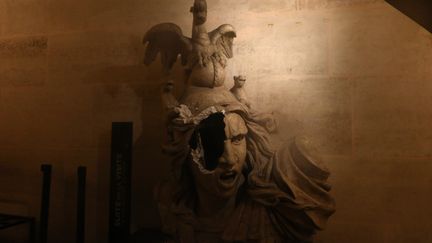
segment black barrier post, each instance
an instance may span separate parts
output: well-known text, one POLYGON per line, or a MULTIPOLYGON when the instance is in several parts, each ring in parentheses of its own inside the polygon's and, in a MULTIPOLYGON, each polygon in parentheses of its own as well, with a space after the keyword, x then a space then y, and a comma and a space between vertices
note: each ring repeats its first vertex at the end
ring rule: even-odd
POLYGON ((29 242, 32 243, 36 243, 36 221, 35 223, 36 219, 33 217, 32 217, 29 224, 30 230, 29 242))
POLYGON ((42 195, 41 203, 40 220, 40 243, 46 243, 47 241, 48 225, 49 209, 50 195, 51 177, 52 169, 52 165, 48 164, 44 164, 42 165, 41 166, 41 170, 43 174, 42 195))
POLYGON ((84 243, 85 241, 85 203, 86 195, 85 197, 86 187, 86 167, 82 166, 79 166, 77 172, 78 177, 77 204, 77 211, 76 232, 76 242, 79 243, 84 243))
POLYGON ((111 156, 110 201, 109 228, 109 243, 121 243, 128 242, 130 231, 130 212, 131 190, 131 171, 132 149, 132 129, 133 125, 132 122, 114 122, 112 125, 111 152, 111 156))

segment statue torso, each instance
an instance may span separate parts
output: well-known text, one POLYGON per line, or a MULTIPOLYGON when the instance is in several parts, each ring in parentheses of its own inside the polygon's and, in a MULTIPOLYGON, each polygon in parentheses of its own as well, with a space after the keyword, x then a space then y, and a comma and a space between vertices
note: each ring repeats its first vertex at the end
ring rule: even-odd
POLYGON ((200 66, 199 64, 195 64, 190 74, 188 83, 195 86, 202 87, 210 87, 208 88, 218 87, 222 86, 225 80, 225 67, 221 63, 221 61, 217 60, 215 56, 211 56, 209 62, 204 66, 200 66))

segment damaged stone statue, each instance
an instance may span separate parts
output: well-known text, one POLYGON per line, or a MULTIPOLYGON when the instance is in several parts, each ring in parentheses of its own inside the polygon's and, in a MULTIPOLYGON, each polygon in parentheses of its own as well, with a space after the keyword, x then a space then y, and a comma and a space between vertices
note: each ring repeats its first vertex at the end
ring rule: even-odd
POLYGON ((144 41, 146 45, 145 64, 151 64, 160 52, 164 73, 168 76, 179 55, 186 70, 187 84, 182 96, 177 100, 172 93, 174 82, 169 78, 161 94, 166 116, 168 139, 163 151, 172 157, 172 176, 158 185, 155 194, 161 218, 163 232, 170 236, 170 242, 198 243, 203 242, 289 242, 295 243, 312 242, 316 232, 323 229, 329 217, 335 212, 335 202, 329 193, 330 185, 326 182, 329 175, 328 171, 321 162, 309 153, 307 139, 292 139, 278 149, 273 148, 270 141, 270 133, 276 131, 276 123, 271 114, 257 112, 246 96, 243 86, 246 79, 243 75, 235 76, 235 86, 229 91, 224 85, 227 59, 233 57, 232 44, 236 34, 233 26, 225 24, 210 32, 206 31, 207 5, 206 0, 195 0, 191 10, 193 17, 192 38, 185 37, 179 27, 172 23, 164 23, 156 25, 145 34, 144 41))

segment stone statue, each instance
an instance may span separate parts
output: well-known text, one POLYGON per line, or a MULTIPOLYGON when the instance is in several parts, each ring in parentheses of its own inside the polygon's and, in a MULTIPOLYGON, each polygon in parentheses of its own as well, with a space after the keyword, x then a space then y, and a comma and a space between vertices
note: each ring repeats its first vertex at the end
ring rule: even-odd
POLYGON ((244 104, 250 108, 251 108, 251 104, 247 98, 246 93, 244 89, 244 85, 246 81, 246 77, 242 75, 238 75, 240 76, 234 76, 234 85, 230 90, 239 101, 244 104))
POLYGON ((269 133, 275 131, 275 121, 270 114, 256 112, 251 106, 242 87, 246 78, 240 75, 234 78, 236 83, 230 92, 224 85, 227 59, 232 57, 232 45, 236 32, 232 26, 225 24, 210 33, 206 32, 207 4, 205 0, 196 0, 191 10, 193 14, 193 25, 192 38, 185 37, 177 25, 170 23, 159 24, 150 29, 143 38, 146 45, 145 63, 150 64, 160 52, 164 73, 168 75, 179 54, 186 70, 188 83, 178 102, 172 94, 172 82, 167 83, 162 92, 162 99, 167 116, 167 129, 169 138, 163 148, 164 152, 171 156, 172 176, 161 182, 155 190, 155 196, 159 209, 163 231, 169 235, 172 242, 280 242, 291 243, 312 242, 315 232, 324 228, 327 220, 334 212, 335 204, 329 193, 331 187, 326 181, 329 175, 328 171, 317 157, 310 152, 308 139, 294 138, 278 149, 272 147, 269 133))

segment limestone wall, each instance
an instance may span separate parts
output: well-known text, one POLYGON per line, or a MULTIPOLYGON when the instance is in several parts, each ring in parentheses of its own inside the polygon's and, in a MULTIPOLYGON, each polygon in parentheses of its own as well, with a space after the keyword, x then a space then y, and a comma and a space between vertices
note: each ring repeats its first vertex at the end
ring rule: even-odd
MULTIPOLYGON (((317 242, 432 242, 431 202, 432 174, 432 35, 382 0, 238 0, 234 1, 208 0, 209 12, 208 26, 210 30, 225 22, 236 26, 238 37, 235 41, 235 57, 229 61, 229 76, 243 74, 248 77, 246 88, 253 103, 261 110, 273 111, 280 120, 280 138, 304 133, 315 141, 333 173, 331 179, 338 210, 329 223, 328 229, 319 235, 317 242)), ((50 227, 50 242, 73 242, 75 229, 76 167, 82 164, 88 166, 87 242, 107 242, 110 127, 112 121, 134 121, 133 207, 133 229, 158 226, 157 214, 151 199, 153 185, 170 169, 160 151, 163 127, 158 93, 161 67, 157 64, 147 67, 142 64, 144 49, 141 36, 152 26, 161 22, 175 22, 190 36, 191 21, 190 0, 127 0, 121 1, 107 0, 77 1, 55 0, 0 0, 0 210, 39 216, 41 174, 39 168, 41 163, 52 163, 54 167, 50 227)), ((181 73, 181 66, 175 66, 176 72, 181 73)), ((232 80, 226 80, 227 87, 232 85, 232 80)))

